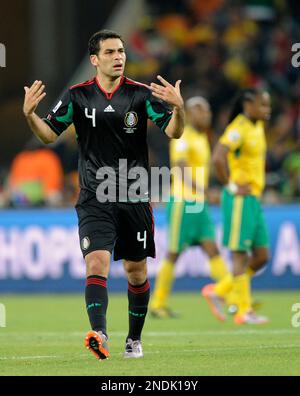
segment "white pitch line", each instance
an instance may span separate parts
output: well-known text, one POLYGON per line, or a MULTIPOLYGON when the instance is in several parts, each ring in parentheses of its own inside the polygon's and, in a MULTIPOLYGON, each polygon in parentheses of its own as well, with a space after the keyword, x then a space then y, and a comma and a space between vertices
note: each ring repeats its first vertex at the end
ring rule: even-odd
MULTIPOLYGON (((169 332, 159 331, 155 332, 151 331, 142 333, 144 337, 174 337, 181 336, 185 337, 200 336, 232 336, 255 335, 279 335, 296 334, 300 331, 296 329, 268 329, 258 328, 260 329, 236 330, 219 330, 190 332, 188 331, 169 332)), ((85 332, 72 332, 68 333, 62 332, 37 332, 27 333, 13 332, 5 331, 5 333, 0 331, 0 337, 7 337, 8 335, 19 338, 31 337, 46 338, 57 337, 61 338, 70 337, 83 337, 85 332)), ((109 332, 109 337, 123 337, 128 334, 124 332, 109 332)))
POLYGON ((260 328, 256 330, 252 329, 246 330, 236 330, 228 331, 224 330, 218 331, 219 330, 211 331, 187 332, 145 332, 144 336, 156 337, 163 336, 161 337, 180 336, 226 336, 226 335, 230 336, 253 335, 262 335, 260 334, 269 335, 278 335, 291 334, 295 334, 298 332, 293 329, 287 329, 269 330, 260 328))
MULTIPOLYGON (((298 345, 281 345, 263 346, 251 347, 253 346, 245 347, 237 347, 215 348, 206 348, 208 349, 201 348, 190 350, 180 350, 180 355, 181 353, 188 354, 193 354, 197 353, 206 354, 206 355, 214 353, 214 354, 228 352, 241 351, 239 350, 247 351, 251 351, 265 349, 263 350, 282 349, 292 349, 299 348, 300 350, 300 344, 298 345)), ((173 355, 178 355, 178 351, 167 351, 167 353, 164 349, 164 351, 149 351, 144 352, 145 356, 153 354, 173 355)))
POLYGON ((54 355, 50 356, 22 356, 16 357, 18 356, 6 357, 0 357, 0 361, 15 360, 31 360, 48 359, 55 359, 59 357, 57 356, 53 356, 54 355))
MULTIPOLYGON (((274 349, 291 349, 300 348, 300 344, 290 344, 288 345, 269 345, 271 346, 262 345, 253 347, 253 346, 226 347, 216 348, 208 348, 188 349, 184 349, 180 350, 180 353, 189 354, 201 353, 203 354, 218 353, 231 352, 243 350, 249 350, 251 351, 265 349, 263 350, 274 349)), ((19 360, 31 360, 54 359, 64 359, 68 358, 68 354, 63 356, 23 356, 15 357, 17 356, 7 357, 0 357, 0 361, 19 360)), ((145 351, 145 356, 150 355, 157 354, 170 355, 178 355, 178 351, 155 351, 145 351)), ((81 353, 79 354, 74 354, 70 355, 70 359, 88 357, 88 353, 85 354, 81 353)), ((111 353, 111 356, 122 356, 122 353, 111 353)))

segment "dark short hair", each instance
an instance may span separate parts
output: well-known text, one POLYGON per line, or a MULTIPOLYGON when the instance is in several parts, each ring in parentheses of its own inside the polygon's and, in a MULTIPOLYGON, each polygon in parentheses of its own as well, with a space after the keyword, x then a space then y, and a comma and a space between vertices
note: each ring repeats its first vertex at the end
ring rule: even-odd
POLYGON ((108 39, 120 39, 124 45, 124 42, 121 36, 117 33, 113 31, 109 30, 103 30, 96 32, 90 39, 88 45, 89 54, 92 55, 96 55, 99 53, 100 49, 101 42, 102 42, 108 39))

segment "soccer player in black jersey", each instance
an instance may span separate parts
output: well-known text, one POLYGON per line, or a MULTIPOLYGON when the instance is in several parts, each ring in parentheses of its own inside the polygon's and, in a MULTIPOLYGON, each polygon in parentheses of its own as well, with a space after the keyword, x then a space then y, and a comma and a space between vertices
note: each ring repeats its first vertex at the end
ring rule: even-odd
POLYGON ((90 61, 96 69, 96 77, 89 81, 72 87, 65 92, 51 112, 43 120, 34 112, 45 95, 45 87, 41 81, 35 81, 31 87, 25 87, 25 97, 23 111, 29 125, 36 136, 46 144, 52 143, 73 123, 76 129, 79 151, 79 168, 81 191, 76 207, 79 223, 80 246, 87 265, 86 306, 92 329, 86 336, 85 345, 100 360, 106 359, 109 355, 107 344, 106 313, 108 304, 107 283, 112 252, 116 260, 123 259, 128 281, 129 321, 129 331, 126 341, 124 357, 142 357, 141 334, 147 312, 150 293, 150 287, 147 278, 147 257, 155 257, 154 233, 153 218, 147 189, 140 188, 136 194, 132 194, 136 180, 131 177, 138 168, 148 171, 147 120, 152 120, 171 138, 181 138, 184 126, 184 105, 180 90, 180 80, 173 86, 158 75, 161 84, 153 83, 149 86, 134 81, 124 76, 126 57, 123 40, 117 33, 106 30, 94 33, 89 42, 90 61))

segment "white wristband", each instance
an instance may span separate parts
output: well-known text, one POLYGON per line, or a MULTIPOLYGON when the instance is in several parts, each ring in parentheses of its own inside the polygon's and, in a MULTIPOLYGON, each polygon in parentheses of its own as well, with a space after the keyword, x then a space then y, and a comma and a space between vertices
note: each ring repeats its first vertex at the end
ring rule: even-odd
POLYGON ((237 184, 236 184, 232 182, 230 182, 227 186, 227 188, 231 193, 235 195, 238 191, 238 187, 237 184))

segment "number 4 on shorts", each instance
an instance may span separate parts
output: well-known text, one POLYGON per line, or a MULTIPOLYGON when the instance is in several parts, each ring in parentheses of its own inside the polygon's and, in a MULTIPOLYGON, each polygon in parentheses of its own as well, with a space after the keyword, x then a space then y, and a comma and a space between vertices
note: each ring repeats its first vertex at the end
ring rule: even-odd
POLYGON ((146 249, 147 241, 147 233, 148 232, 144 231, 144 235, 142 239, 141 234, 142 233, 138 232, 137 237, 138 242, 143 242, 144 244, 144 249, 146 249))

